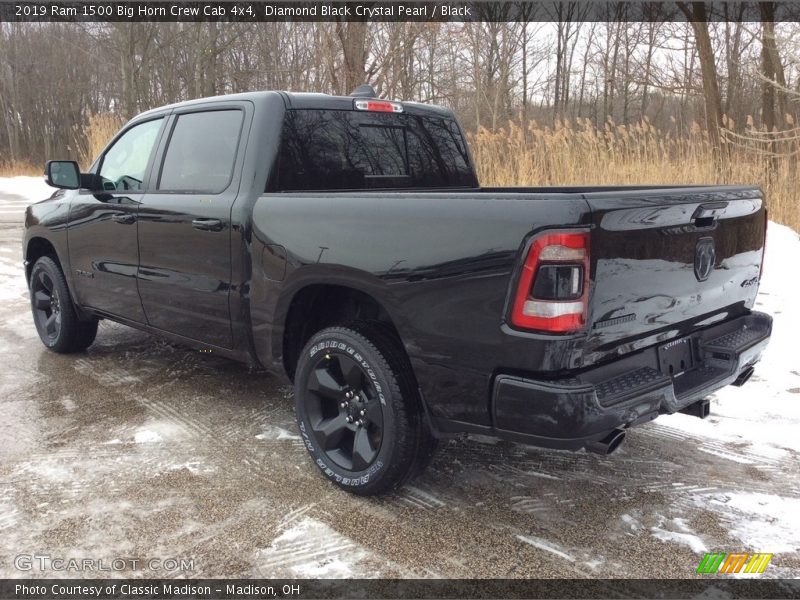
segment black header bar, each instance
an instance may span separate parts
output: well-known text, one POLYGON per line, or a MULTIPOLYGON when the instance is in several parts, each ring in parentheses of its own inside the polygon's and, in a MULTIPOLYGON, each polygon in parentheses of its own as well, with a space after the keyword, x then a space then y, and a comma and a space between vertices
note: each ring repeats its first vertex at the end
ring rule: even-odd
POLYGON ((673 598, 715 597, 756 599, 761 598, 787 599, 800 597, 800 580, 748 579, 735 580, 716 576, 703 579, 679 580, 500 580, 294 580, 188 579, 155 580, 151 579, 10 579, 0 580, 0 599, 75 600, 80 598, 151 599, 173 599, 196 598, 200 600, 274 598, 280 599, 293 598, 377 598, 381 599, 418 598, 445 599, 458 598, 673 598))
MULTIPOLYGON (((607 1, 583 0, 567 1, 545 0, 515 1, 433 1, 426 0, 330 1, 256 1, 220 0, 215 2, 83 0, 79 1, 28 1, 0 0, 0 22, 201 22, 206 21, 229 22, 328 22, 332 21, 417 22, 501 22, 600 21, 657 22, 686 20, 675 1, 607 1)), ((708 20, 754 22, 761 21, 761 0, 741 2, 706 2, 708 20)), ((800 21, 800 2, 796 0, 778 0, 775 21, 800 21)))

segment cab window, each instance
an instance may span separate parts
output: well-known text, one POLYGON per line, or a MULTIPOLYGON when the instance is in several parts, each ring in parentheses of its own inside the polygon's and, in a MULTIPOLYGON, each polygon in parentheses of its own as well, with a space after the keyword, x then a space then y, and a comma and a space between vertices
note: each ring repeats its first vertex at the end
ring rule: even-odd
POLYGON ((99 173, 104 190, 115 191, 133 191, 142 190, 146 170, 163 122, 163 117, 136 125, 123 134, 104 155, 99 173))
POLYGON ((239 109, 188 113, 178 116, 169 140, 157 189, 164 191, 192 193, 220 193, 227 188, 231 180, 244 113, 239 109))

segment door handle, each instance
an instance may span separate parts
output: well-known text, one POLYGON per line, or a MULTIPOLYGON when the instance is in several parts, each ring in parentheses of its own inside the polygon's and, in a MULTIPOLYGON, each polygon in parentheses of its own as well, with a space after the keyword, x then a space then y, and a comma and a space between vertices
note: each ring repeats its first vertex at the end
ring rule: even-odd
POLYGON ((136 220, 136 216, 131 214, 113 214, 111 218, 115 222, 123 224, 133 224, 136 220))
POLYGON ((193 228, 204 231, 221 231, 223 228, 223 223, 218 219, 209 219, 199 218, 192 221, 193 228))

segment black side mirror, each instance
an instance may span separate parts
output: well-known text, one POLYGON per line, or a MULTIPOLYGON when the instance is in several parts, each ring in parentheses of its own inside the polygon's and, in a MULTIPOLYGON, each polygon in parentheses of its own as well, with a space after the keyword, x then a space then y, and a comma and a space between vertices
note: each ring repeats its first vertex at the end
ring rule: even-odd
POLYGON ((53 187, 64 189, 79 189, 81 186, 81 174, 78 164, 74 161, 47 161, 45 168, 45 179, 47 184, 53 187))

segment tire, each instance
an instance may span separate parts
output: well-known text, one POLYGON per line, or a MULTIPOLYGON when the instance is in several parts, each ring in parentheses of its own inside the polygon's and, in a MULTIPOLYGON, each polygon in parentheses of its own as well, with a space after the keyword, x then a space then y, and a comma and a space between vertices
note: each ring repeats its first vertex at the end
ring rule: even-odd
POLYGON ((32 269, 29 284, 32 313, 36 329, 43 344, 52 351, 60 353, 70 353, 84 350, 92 344, 96 336, 98 324, 98 319, 80 320, 74 306, 62 271, 57 262, 50 256, 43 256, 36 261, 32 269))
POLYGON ((295 399, 297 420, 301 436, 314 462, 328 479, 346 491, 364 496, 381 494, 397 488, 421 470, 432 453, 435 441, 423 416, 421 403, 411 367, 398 342, 376 322, 355 322, 344 326, 327 328, 313 335, 300 354, 295 379, 295 399))

